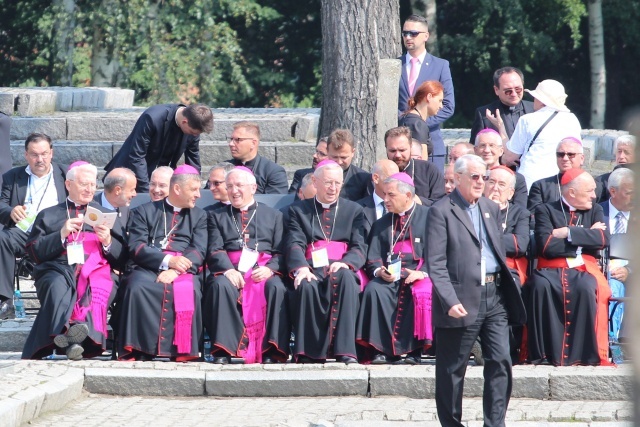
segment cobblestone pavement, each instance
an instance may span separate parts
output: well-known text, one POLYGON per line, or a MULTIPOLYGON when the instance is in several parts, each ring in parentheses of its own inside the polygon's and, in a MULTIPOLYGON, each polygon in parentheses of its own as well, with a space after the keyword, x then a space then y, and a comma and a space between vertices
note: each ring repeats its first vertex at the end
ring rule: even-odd
MULTIPOLYGON (((45 415, 31 422, 30 426, 58 426, 63 425, 104 426, 106 422, 112 426, 136 425, 169 426, 177 425, 192 426, 204 424, 226 426, 329 426, 370 425, 374 424, 389 425, 395 424, 386 421, 397 421, 401 424, 432 425, 436 423, 435 400, 390 397, 384 398, 347 397, 317 398, 174 398, 120 397, 88 394, 84 392, 83 398, 68 405, 62 411, 45 415)), ((511 401, 507 418, 510 424, 528 420, 530 425, 542 425, 546 421, 554 422, 566 421, 575 426, 590 423, 595 426, 604 421, 607 425, 630 426, 631 422, 617 422, 631 417, 631 403, 616 401, 604 402, 566 402, 519 399, 511 401)), ((465 421, 482 419, 482 399, 464 399, 463 417, 465 421)), ((468 425, 478 425, 474 421, 468 425)))

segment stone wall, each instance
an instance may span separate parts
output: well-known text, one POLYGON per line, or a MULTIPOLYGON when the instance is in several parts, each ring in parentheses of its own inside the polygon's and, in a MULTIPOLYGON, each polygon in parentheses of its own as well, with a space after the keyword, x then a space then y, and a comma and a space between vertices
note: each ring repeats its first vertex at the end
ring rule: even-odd
MULTIPOLYGON (((87 112, 58 112, 32 117, 14 116, 11 130, 12 160, 15 166, 24 164, 24 140, 30 132, 44 132, 55 140, 55 159, 64 164, 80 159, 91 162, 100 168, 106 164, 120 147, 144 109, 138 107, 87 112)), ((260 151, 262 155, 284 166, 291 175, 298 168, 309 167, 317 135, 320 109, 214 109, 214 131, 201 137, 201 156, 204 173, 212 165, 230 157, 226 141, 232 130, 232 124, 241 120, 250 120, 258 122, 262 133, 260 151)), ((585 148, 585 167, 596 174, 609 169, 613 153, 613 142, 616 137, 627 132, 612 130, 586 130, 582 131, 585 148)), ((448 146, 469 139, 469 129, 443 129, 443 135, 448 146)))

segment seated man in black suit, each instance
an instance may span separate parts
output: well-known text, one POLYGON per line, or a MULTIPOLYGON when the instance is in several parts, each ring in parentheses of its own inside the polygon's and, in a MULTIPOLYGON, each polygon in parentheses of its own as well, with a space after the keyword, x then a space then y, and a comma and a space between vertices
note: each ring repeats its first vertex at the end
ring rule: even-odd
POLYGON ((359 200, 368 194, 367 189, 370 179, 370 174, 362 169, 352 164, 353 159, 355 152, 356 143, 352 134, 348 129, 336 129, 328 136, 327 145, 328 158, 339 164, 343 171, 343 185, 340 193, 340 197, 353 201, 359 200))
POLYGON ((398 167, 393 161, 386 159, 382 159, 375 163, 372 169, 371 177, 373 186, 372 194, 366 196, 357 202, 363 207, 364 214, 363 229, 362 234, 366 241, 370 230, 374 222, 382 217, 387 211, 384 202, 384 181, 392 175, 399 172, 398 167))
POLYGON ((46 208, 62 203, 67 198, 67 191, 65 187, 65 168, 52 161, 54 149, 50 137, 44 134, 32 133, 27 138, 25 142, 25 159, 28 165, 15 167, 4 174, 3 179, 2 191, 0 197, 0 222, 5 227, 0 232, 0 320, 14 317, 13 297, 14 289, 13 283, 16 258, 25 255, 25 244, 37 214, 46 208))
POLYGON ((419 198, 422 204, 428 206, 444 196, 444 181, 443 172, 439 171, 437 167, 434 163, 422 160, 415 160, 411 158, 411 132, 409 128, 405 127, 396 127, 388 130, 385 134, 385 145, 388 159, 393 161, 398 167, 400 172, 405 172, 411 177, 415 184, 415 193, 419 198))
POLYGON ((514 67, 504 67, 495 71, 493 75, 493 80, 494 92, 499 98, 491 103, 477 108, 474 115, 474 120, 471 130, 470 143, 474 143, 477 134, 480 130, 489 128, 498 131, 492 123, 486 116, 498 114, 502 117, 508 137, 510 138, 513 133, 518 119, 523 115, 534 111, 532 102, 523 100, 524 90, 524 77, 522 72, 518 69, 514 67))
POLYGON ((205 207, 204 211, 211 211, 225 205, 229 205, 230 203, 228 193, 226 187, 226 175, 236 167, 232 164, 227 162, 223 162, 215 165, 210 169, 207 186, 212 195, 215 202, 209 206, 205 207))
POLYGON ((236 166, 244 166, 250 169, 253 173, 257 182, 257 187, 256 194, 287 194, 288 185, 286 172, 283 167, 268 159, 262 156, 258 152, 261 135, 258 123, 248 121, 234 122, 232 135, 229 138, 229 146, 232 158, 229 162, 236 166))
POLYGON ((137 192, 144 193, 149 190, 149 181, 152 173, 158 166, 169 166, 174 169, 184 153, 185 163, 194 167, 199 171, 200 167, 199 145, 201 133, 210 133, 213 129, 213 115, 210 108, 201 104, 195 104, 187 106, 180 104, 164 104, 151 107, 144 111, 136 123, 132 132, 110 162, 104 167, 107 172, 117 167, 127 167, 135 173, 137 180, 137 192))
POLYGON ((326 159, 328 155, 327 150, 327 139, 328 138, 324 137, 320 138, 316 145, 315 151, 312 158, 312 167, 300 169, 295 171, 291 184, 289 188, 289 193, 297 193, 300 188, 301 184, 302 178, 308 174, 313 172, 317 166, 318 163, 326 159))

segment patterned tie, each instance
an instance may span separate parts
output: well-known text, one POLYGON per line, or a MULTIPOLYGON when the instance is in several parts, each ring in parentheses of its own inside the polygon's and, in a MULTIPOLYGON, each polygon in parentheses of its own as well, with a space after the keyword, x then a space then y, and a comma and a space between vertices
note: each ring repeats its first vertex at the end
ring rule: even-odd
POLYGON ((382 208, 382 216, 384 216, 387 212, 388 214, 388 212, 385 205, 384 201, 383 201, 381 202, 380 203, 380 204, 382 208))
POLYGON ((413 97, 416 82, 418 77, 420 66, 418 58, 411 58, 410 62, 411 64, 410 72, 409 77, 409 95, 413 97))
POLYGON ((619 211, 615 217, 616 220, 613 234, 619 234, 626 233, 625 217, 624 217, 623 213, 619 211))

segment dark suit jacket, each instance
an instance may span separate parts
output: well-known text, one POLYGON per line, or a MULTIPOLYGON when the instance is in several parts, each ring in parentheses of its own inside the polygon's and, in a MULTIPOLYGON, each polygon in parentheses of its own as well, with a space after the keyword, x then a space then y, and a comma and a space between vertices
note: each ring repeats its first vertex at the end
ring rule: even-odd
MULTIPOLYGON (((599 203, 602 202, 609 201, 610 195, 608 188, 608 181, 610 176, 612 172, 608 172, 597 177, 595 179, 597 187, 596 190, 596 198, 595 202, 599 203)), ((616 165, 613 170, 620 168, 628 168, 637 172, 635 165, 631 164, 625 164, 621 165, 616 165)))
MULTIPOLYGON (((0 111, 0 174, 3 175, 11 169, 12 165, 12 161, 10 147, 10 129, 12 120, 10 116, 7 115, 0 111)), ((2 184, 2 177, 0 176, 0 185, 2 184)))
MULTIPOLYGON (((443 328, 465 327, 474 323, 477 317, 481 300, 481 259, 480 244, 460 193, 455 189, 451 194, 434 204, 429 211, 429 222, 426 260, 430 277, 434 288, 432 308, 433 326, 443 328), (448 315, 450 308, 457 304, 462 304, 468 312, 467 316, 457 319, 448 315)), ((501 281, 500 288, 503 292, 505 304, 510 324, 523 324, 526 320, 526 313, 520 294, 520 288, 515 282, 505 262, 505 252, 502 230, 499 223, 499 206, 491 200, 481 197, 478 202, 481 215, 487 235, 501 268, 501 281)))
POLYGON ((294 193, 296 194, 296 200, 297 198, 297 193, 301 185, 302 179, 309 173, 313 173, 315 169, 311 168, 300 169, 295 171, 291 184, 288 191, 289 194, 294 193))
POLYGON ((373 224, 377 219, 376 211, 375 202, 372 195, 368 195, 356 202, 363 207, 364 218, 363 223, 363 232, 362 234, 366 242, 368 242, 368 236, 373 224))
POLYGON ((518 104, 512 113, 509 108, 498 99, 497 99, 489 104, 480 107, 476 109, 470 135, 470 143, 475 146, 475 139, 478 132, 483 129, 490 128, 495 130, 499 130, 486 118, 486 110, 489 109, 494 115, 497 108, 500 110, 500 114, 504 122, 506 132, 509 137, 511 137, 514 131, 516 123, 522 115, 530 113, 534 111, 533 106, 533 102, 527 101, 521 101, 519 105, 518 104))
POLYGON ((351 164, 347 170, 343 172, 343 186, 340 193, 340 197, 356 202, 368 194, 368 186, 371 181, 371 174, 356 166, 351 164))
MULTIPOLYGON (((128 219, 129 209, 128 205, 120 208, 117 208, 118 216, 114 224, 113 229, 116 230, 116 235, 123 236, 125 239, 127 235, 126 230, 128 219)), ((112 266, 118 270, 123 271, 126 265, 128 258, 128 252, 123 240, 123 245, 125 248, 112 266)), ((102 197, 103 191, 95 193, 93 200, 98 204, 107 210, 108 208, 102 204, 102 197)))
POLYGON ((185 135, 176 124, 175 118, 178 108, 185 105, 179 104, 163 104, 150 107, 144 111, 136 123, 132 132, 127 138, 123 145, 113 158, 104 168, 107 173, 116 167, 127 167, 135 173, 137 180, 136 192, 141 193, 148 192, 150 176, 155 169, 160 166, 169 166, 175 169, 180 159, 184 153, 186 164, 195 167, 199 172, 201 168, 199 153, 199 147, 200 137, 185 135))
MULTIPOLYGON (((423 82, 431 80, 439 81, 444 86, 444 91, 443 108, 434 116, 428 118, 427 120, 433 145, 433 160, 442 170, 444 165, 444 157, 446 154, 444 143, 440 130, 440 125, 454 114, 455 105, 454 92, 454 88, 448 61, 426 53, 425 60, 420 70, 414 89, 414 92, 423 82)), ((402 61, 401 75, 399 86, 398 115, 402 114, 408 107, 408 98, 414 94, 409 94, 408 77, 406 70, 406 55, 402 55, 399 59, 402 61)))
POLYGON ((415 187, 415 193, 421 200, 424 206, 428 206, 445 196, 443 172, 433 163, 428 161, 411 159, 409 163, 403 171, 411 176, 414 181, 415 187))
POLYGON ((256 178, 257 186, 256 194, 287 194, 288 184, 286 172, 283 167, 272 161, 258 154, 255 158, 244 163, 239 160, 231 159, 226 161, 237 166, 245 166, 251 170, 256 178))
MULTIPOLYGON (((15 206, 24 205, 29 183, 29 176, 26 172, 26 166, 19 166, 10 170, 3 175, 3 182, 0 197, 0 223, 7 227, 11 227, 15 225, 10 216, 11 211, 15 206)), ((59 204, 65 201, 68 193, 65 186, 66 172, 67 167, 54 162, 52 162, 54 184, 56 189, 59 204)))

